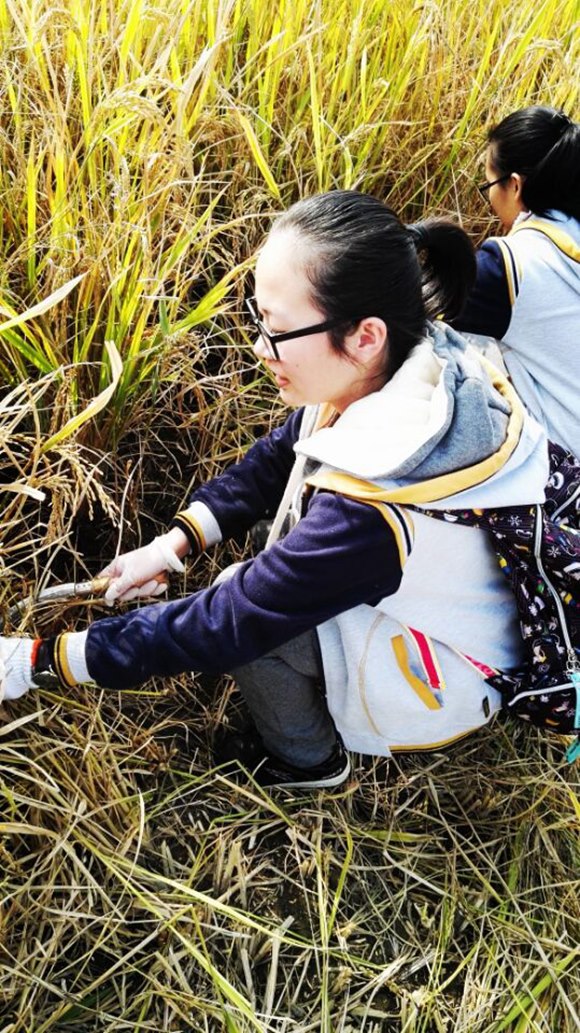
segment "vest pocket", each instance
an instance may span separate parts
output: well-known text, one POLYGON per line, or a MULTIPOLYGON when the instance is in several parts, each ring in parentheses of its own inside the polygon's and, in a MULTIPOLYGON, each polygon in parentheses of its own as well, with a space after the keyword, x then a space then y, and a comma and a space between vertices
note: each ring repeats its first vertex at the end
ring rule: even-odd
MULTIPOLYGON (((428 710, 440 710, 443 705, 440 689, 442 686, 440 682, 436 687, 428 681, 424 681, 412 670, 406 643, 403 635, 396 635, 390 641, 398 668, 402 676, 428 710)), ((430 661, 436 661, 432 645, 426 636, 421 636, 422 641, 421 648, 427 648, 430 661)), ((413 640, 418 649, 416 637, 417 633, 413 633, 413 640)), ((420 649, 420 657, 424 668, 425 666, 420 649)))
POLYGON ((469 662, 453 648, 376 609, 360 606, 319 628, 324 665, 329 709, 348 748, 365 753, 384 755, 401 750, 423 750, 439 748, 484 725, 499 707, 500 695, 485 682, 484 665, 469 662))

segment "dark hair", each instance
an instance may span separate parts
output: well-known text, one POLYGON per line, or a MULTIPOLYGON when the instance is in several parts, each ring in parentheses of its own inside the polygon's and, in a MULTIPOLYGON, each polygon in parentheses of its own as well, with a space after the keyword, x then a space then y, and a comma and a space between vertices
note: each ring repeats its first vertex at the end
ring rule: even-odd
POLYGON ((272 230, 292 229, 302 237, 310 251, 305 270, 312 286, 312 299, 326 319, 339 321, 331 336, 332 344, 341 352, 345 334, 367 315, 382 318, 387 326, 389 339, 387 375, 392 376, 424 334, 426 319, 442 316, 450 320, 459 313, 475 275, 475 259, 469 238, 457 225, 442 219, 430 219, 407 228, 390 209, 375 197, 354 191, 337 190, 298 201, 276 220, 272 230))
POLYGON ((580 125, 574 122, 563 112, 550 107, 532 106, 512 113, 488 133, 492 168, 502 177, 516 172, 524 177, 522 199, 529 209, 540 216, 551 208, 580 219, 580 125))

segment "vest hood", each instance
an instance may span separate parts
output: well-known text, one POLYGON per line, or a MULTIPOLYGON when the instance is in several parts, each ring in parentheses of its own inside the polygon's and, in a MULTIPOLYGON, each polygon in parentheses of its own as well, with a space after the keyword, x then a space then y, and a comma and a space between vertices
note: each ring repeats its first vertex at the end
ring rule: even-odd
POLYGON ((390 501, 451 504, 475 506, 512 505, 542 501, 548 466, 545 438, 539 426, 527 416, 508 379, 445 323, 428 324, 428 334, 412 351, 403 365, 383 388, 351 404, 334 425, 320 429, 296 443, 294 450, 321 465, 320 473, 308 479, 317 486, 330 488, 337 472, 351 481, 373 482, 390 501), (499 480, 504 482, 498 499, 499 480))

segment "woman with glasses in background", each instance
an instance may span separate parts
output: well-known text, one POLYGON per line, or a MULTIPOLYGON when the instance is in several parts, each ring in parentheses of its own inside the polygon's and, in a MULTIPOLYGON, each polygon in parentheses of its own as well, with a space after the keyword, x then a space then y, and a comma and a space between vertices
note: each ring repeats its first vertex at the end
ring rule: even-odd
POLYGON ((183 570, 181 561, 276 514, 267 548, 211 586, 188 597, 97 621, 87 631, 61 634, 56 640, 1 639, 5 696, 12 699, 53 679, 71 691, 82 681, 122 690, 150 678, 194 670, 233 674, 252 716, 248 727, 223 738, 214 760, 238 762, 263 785, 333 787, 347 779, 351 765, 345 749, 387 757, 394 750, 438 748, 485 724, 500 707, 500 695, 488 682, 494 671, 517 668, 523 654, 513 593, 502 575, 485 530, 430 516, 425 510, 541 502, 548 469, 545 435, 525 410, 505 376, 488 365, 436 316, 457 314, 473 281, 476 266, 469 239, 458 226, 435 219, 408 228, 376 198, 352 191, 335 191, 298 202, 276 221, 257 260, 254 297, 248 303, 256 351, 293 412, 281 427, 257 442, 239 463, 195 491, 187 509, 177 514, 169 531, 144 547, 122 555, 109 566, 109 602, 157 592, 166 570, 183 570))
POLYGON ((485 166, 486 181, 479 186, 508 235, 486 241, 477 254, 477 279, 463 312, 453 325, 460 330, 490 336, 500 341, 505 363, 515 387, 529 410, 545 426, 548 436, 580 456, 580 424, 578 398, 580 383, 580 126, 562 112, 549 107, 528 107, 510 114, 489 132, 485 166))

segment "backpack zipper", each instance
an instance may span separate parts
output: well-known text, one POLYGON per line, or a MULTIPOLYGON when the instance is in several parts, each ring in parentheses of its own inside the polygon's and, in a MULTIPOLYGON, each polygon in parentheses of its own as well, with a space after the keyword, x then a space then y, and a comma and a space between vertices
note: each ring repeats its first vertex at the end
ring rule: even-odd
POLYGON ((564 502, 556 509, 552 515, 551 519, 555 521, 558 516, 573 502, 580 493, 580 485, 571 496, 571 497, 564 502))
POLYGON ((519 693, 507 702, 507 708, 514 706, 518 702, 523 699, 546 695, 560 691, 567 688, 575 688, 573 681, 569 681, 541 689, 527 690, 519 693))
POLYGON ((541 557, 541 538, 543 526, 542 520, 541 507, 536 504, 536 521, 534 541, 534 554, 539 571, 555 602, 559 615, 561 627, 567 650, 567 659, 566 672, 571 675, 576 671, 580 676, 580 662, 573 647, 570 637, 563 605, 559 595, 546 574, 541 557))

